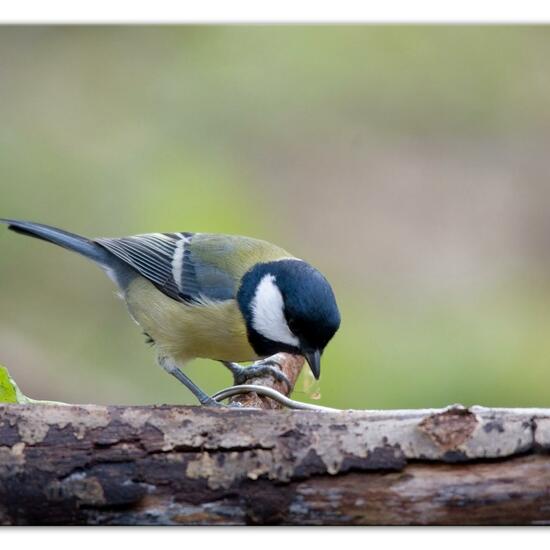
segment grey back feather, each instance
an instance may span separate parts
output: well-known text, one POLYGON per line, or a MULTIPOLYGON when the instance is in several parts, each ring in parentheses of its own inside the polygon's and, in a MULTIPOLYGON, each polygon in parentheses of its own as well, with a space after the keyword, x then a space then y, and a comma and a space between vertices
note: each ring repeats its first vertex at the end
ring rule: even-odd
POLYGON ((236 291, 234 278, 220 267, 204 261, 192 253, 193 233, 154 233, 120 238, 99 238, 94 241, 123 261, 156 285, 158 289, 174 300, 185 302, 198 302, 205 299, 214 300, 227 300, 235 297, 236 291))

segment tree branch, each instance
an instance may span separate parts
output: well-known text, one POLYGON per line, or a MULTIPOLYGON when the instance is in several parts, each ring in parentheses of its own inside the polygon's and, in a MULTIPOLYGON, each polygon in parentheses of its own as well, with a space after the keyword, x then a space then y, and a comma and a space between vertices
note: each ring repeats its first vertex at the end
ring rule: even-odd
MULTIPOLYGON (((297 355, 293 355, 285 353, 280 353, 270 358, 274 362, 274 366, 286 376, 290 383, 290 388, 286 383, 277 381, 272 376, 264 376, 250 379, 247 383, 262 386, 274 389, 286 396, 290 396, 292 392, 304 364, 304 357, 297 355)), ((255 393, 243 393, 243 394, 230 398, 229 403, 247 407, 265 409, 280 409, 284 407, 281 404, 271 398, 255 393)))
POLYGON ((550 409, 494 409, 453 407, 445 410, 312 412, 308 411, 231 409, 172 406, 152 407, 121 407, 0 404, 0 524, 10 524, 482 524, 538 524, 550 521, 550 409))

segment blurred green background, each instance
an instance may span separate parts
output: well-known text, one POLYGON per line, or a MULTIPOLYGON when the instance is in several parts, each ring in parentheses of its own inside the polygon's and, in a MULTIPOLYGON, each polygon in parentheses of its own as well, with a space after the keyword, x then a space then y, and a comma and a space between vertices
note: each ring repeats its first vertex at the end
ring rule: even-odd
MULTIPOLYGON (((90 236, 115 236, 158 231, 235 232, 272 240, 320 268, 333 284, 342 314, 342 327, 324 355, 319 403, 342 408, 437 407, 457 402, 495 406, 550 406, 550 33, 548 27, 380 26, 302 27, 183 26, 179 27, 0 27, 0 216, 41 221, 90 236)), ((43 242, 18 236, 0 227, 0 358, 26 393, 34 398, 97 403, 194 403, 184 388, 155 365, 153 352, 128 316, 109 279, 86 260, 43 242)), ((230 384, 229 372, 214 362, 198 361, 188 366, 190 376, 210 393, 230 384)), ((299 388, 295 398, 312 401, 307 391, 299 388)))

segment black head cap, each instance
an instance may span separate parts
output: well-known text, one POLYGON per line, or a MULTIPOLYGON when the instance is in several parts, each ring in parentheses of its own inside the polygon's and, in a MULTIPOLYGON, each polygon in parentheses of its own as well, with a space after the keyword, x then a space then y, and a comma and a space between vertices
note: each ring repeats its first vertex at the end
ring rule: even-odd
POLYGON ((256 265, 244 275, 237 297, 240 308, 246 320, 249 341, 259 356, 267 356, 280 352, 298 353, 305 356, 316 378, 320 375, 320 355, 340 326, 340 315, 331 286, 322 274, 310 265, 300 260, 288 259, 256 265))

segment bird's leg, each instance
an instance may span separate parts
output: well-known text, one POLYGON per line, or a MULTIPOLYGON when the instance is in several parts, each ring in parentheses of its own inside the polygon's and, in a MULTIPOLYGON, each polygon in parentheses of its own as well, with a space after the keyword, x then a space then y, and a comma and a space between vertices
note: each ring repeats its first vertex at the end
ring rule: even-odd
POLYGON ((278 362, 272 359, 268 358, 247 367, 244 367, 236 363, 224 361, 220 362, 229 369, 233 375, 235 385, 245 384, 248 380, 262 376, 271 376, 276 380, 287 385, 288 389, 291 390, 291 384, 288 378, 277 366, 280 366, 278 362))
POLYGON ((161 367, 176 378, 188 388, 199 401, 202 406, 222 407, 223 405, 219 403, 208 395, 202 390, 188 377, 181 370, 172 360, 164 356, 159 356, 158 361, 161 367))

